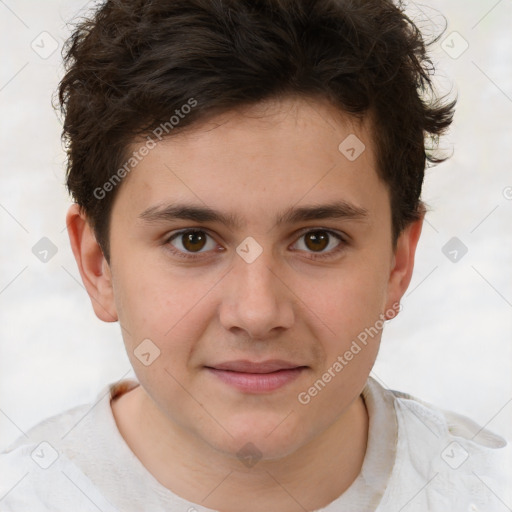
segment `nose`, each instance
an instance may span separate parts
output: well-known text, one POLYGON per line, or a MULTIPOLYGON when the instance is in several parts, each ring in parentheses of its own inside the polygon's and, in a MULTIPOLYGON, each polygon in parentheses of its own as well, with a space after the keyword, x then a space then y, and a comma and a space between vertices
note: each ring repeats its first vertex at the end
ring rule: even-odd
POLYGON ((274 263, 270 251, 264 251, 251 264, 236 254, 232 269, 226 277, 228 282, 224 282, 222 302, 220 308, 220 321, 224 328, 231 332, 240 335, 243 331, 250 340, 265 340, 279 334, 293 325, 294 319, 294 294, 287 283, 283 274, 274 263))

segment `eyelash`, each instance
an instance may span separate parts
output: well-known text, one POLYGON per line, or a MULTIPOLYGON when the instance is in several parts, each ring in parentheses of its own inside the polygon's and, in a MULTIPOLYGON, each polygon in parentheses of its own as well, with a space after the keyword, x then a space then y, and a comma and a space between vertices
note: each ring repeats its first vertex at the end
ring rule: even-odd
MULTIPOLYGON (((332 250, 326 253, 309 253, 312 260, 323 260, 335 257, 340 252, 344 249, 347 242, 342 235, 332 230, 321 228, 314 228, 302 232, 299 236, 297 240, 310 233, 321 232, 325 233, 337 239, 340 243, 332 250)), ((188 228, 171 234, 165 241, 165 244, 174 255, 190 260, 195 260, 203 257, 204 252, 195 253, 186 253, 172 246, 171 241, 183 234, 196 232, 203 233, 212 238, 213 238, 207 231, 200 229, 192 229, 188 228)))

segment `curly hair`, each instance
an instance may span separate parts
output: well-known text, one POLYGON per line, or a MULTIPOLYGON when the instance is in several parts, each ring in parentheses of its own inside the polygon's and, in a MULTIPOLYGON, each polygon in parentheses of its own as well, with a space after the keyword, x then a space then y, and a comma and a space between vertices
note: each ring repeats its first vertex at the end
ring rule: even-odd
POLYGON ((175 133, 215 115, 270 99, 291 96, 327 99, 334 108, 358 118, 370 115, 379 176, 390 189, 393 243, 407 225, 421 216, 425 209, 420 197, 426 166, 445 160, 433 154, 439 138, 452 122, 456 100, 448 102, 436 96, 432 82, 434 68, 427 52, 427 44, 418 28, 405 13, 404 6, 391 0, 106 0, 90 16, 77 23, 63 50, 65 73, 58 87, 58 102, 64 119, 62 136, 67 153, 66 185, 74 200, 83 209, 108 262, 109 217, 118 186, 100 197, 94 191, 103 186, 130 157, 128 149, 136 137, 143 136, 165 123, 185 104, 196 103, 165 136, 170 137, 175 133))

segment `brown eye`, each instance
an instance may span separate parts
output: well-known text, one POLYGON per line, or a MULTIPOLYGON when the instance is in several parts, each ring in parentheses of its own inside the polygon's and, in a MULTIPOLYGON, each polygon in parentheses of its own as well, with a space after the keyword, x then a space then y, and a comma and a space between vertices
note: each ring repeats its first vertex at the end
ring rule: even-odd
POLYGON ((169 238, 167 242, 171 247, 172 251, 177 254, 185 256, 192 255, 196 253, 200 254, 216 247, 215 242, 209 234, 201 230, 186 230, 174 234, 169 238), (211 245, 208 247, 208 242, 211 245))
POLYGON ((193 252, 201 250, 205 245, 206 241, 206 237, 204 233, 199 231, 192 232, 188 232, 182 235, 182 243, 186 250, 193 252))
POLYGON ((305 234, 305 243, 308 248, 314 251, 322 251, 328 246, 329 242, 330 236, 327 232, 323 231, 313 231, 305 234))
POLYGON ((336 232, 324 229, 319 229, 311 230, 303 232, 303 233, 295 244, 296 248, 307 253, 310 259, 324 259, 332 257, 337 257, 345 248, 347 244, 343 236, 336 232))

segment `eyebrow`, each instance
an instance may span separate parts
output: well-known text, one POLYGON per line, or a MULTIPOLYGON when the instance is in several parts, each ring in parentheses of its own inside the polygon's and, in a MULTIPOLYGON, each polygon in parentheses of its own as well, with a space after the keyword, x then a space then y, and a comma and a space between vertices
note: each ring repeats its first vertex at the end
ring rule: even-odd
MULTIPOLYGON (((149 207, 140 214, 139 218, 148 223, 168 222, 178 219, 200 222, 215 222, 223 224, 233 229, 239 229, 246 224, 240 217, 232 213, 227 214, 210 208, 206 206, 199 206, 177 203, 179 204, 159 205, 149 207)), ((298 207, 291 207, 276 216, 276 226, 284 224, 293 224, 305 221, 327 219, 368 220, 368 210, 344 201, 337 201, 331 203, 298 207)))

